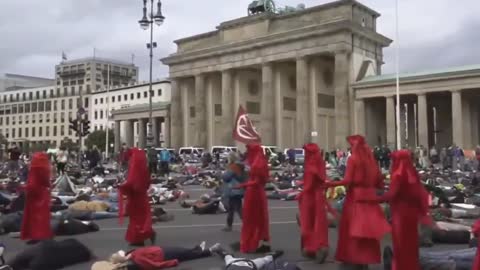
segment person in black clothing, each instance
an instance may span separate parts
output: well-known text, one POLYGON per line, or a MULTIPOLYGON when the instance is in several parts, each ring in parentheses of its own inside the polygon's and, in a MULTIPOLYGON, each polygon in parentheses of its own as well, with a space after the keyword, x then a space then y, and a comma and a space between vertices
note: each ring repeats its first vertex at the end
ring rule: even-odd
POLYGON ((98 150, 96 145, 94 145, 92 149, 87 154, 87 158, 89 162, 89 170, 91 170, 97 166, 101 159, 100 154, 100 153, 98 150))
POLYGON ((19 160, 21 155, 21 151, 18 148, 16 144, 13 144, 12 149, 11 147, 8 151, 9 157, 8 168, 9 172, 14 172, 16 173, 19 169, 19 160))

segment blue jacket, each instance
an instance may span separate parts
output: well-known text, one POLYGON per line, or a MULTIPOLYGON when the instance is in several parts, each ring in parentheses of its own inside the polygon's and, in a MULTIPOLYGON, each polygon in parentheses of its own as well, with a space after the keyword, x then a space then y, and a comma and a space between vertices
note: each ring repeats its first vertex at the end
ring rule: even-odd
POLYGON ((245 174, 241 176, 236 175, 232 170, 227 170, 223 175, 222 179, 223 179, 224 184, 223 191, 223 195, 224 197, 228 197, 243 196, 244 192, 243 188, 238 189, 234 189, 234 187, 238 186, 246 181, 246 174, 245 174))
POLYGON ((165 162, 170 162, 171 157, 170 156, 170 152, 166 150, 162 150, 160 153, 160 161, 165 162))

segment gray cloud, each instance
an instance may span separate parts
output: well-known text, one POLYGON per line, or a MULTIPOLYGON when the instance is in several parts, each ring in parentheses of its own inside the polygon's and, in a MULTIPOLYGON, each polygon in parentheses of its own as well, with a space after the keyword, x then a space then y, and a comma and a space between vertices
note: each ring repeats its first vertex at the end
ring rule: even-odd
MULTIPOLYGON (((141 79, 146 79, 148 74, 148 52, 145 46, 148 39, 148 32, 140 29, 137 22, 141 16, 141 0, 54 0, 42 1, 25 0, 21 1, 0 1, 0 73, 17 73, 51 77, 54 73, 53 67, 61 60, 61 54, 64 50, 70 58, 91 56, 95 47, 98 56, 130 61, 135 54, 135 62, 141 69, 141 79)), ((456 0, 400 0, 400 24, 401 66, 402 71, 410 71, 460 65, 480 63, 480 55, 476 49, 480 40, 478 33, 480 18, 474 13, 480 9, 480 4, 475 0, 463 0, 460 6, 456 0)), ((159 46, 155 51, 155 62, 154 77, 159 78, 168 75, 168 69, 156 60, 175 51, 173 40, 183 37, 193 35, 212 30, 223 21, 246 15, 246 8, 250 0, 163 0, 163 9, 166 20, 163 26, 155 28, 155 39, 159 46)), ((362 2, 381 13, 378 28, 381 33, 395 39, 394 0, 364 0, 362 2)), ((394 68, 394 47, 385 50, 385 63, 384 72, 392 72, 394 68)), ((329 0, 303 0, 307 7, 327 2, 329 0)), ((279 0, 277 4, 295 6, 300 0, 279 0)))

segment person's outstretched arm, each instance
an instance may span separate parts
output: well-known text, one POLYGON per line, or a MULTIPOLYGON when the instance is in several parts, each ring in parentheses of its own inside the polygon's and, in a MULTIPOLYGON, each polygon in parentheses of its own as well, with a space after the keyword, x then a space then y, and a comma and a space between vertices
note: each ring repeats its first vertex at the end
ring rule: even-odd
POLYGON ((347 167, 345 174, 344 179, 340 181, 328 181, 325 183, 326 187, 349 186, 353 180, 353 176, 355 169, 355 163, 353 159, 351 158, 348 160, 347 167))

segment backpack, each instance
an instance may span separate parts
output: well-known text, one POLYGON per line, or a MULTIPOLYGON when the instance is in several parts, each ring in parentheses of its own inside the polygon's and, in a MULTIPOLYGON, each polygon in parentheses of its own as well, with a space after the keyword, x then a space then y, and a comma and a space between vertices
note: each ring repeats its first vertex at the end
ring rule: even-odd
POLYGON ((280 259, 276 259, 271 262, 264 267, 264 270, 301 270, 301 268, 296 265, 296 263, 290 261, 284 260, 286 259, 278 258, 280 259))

